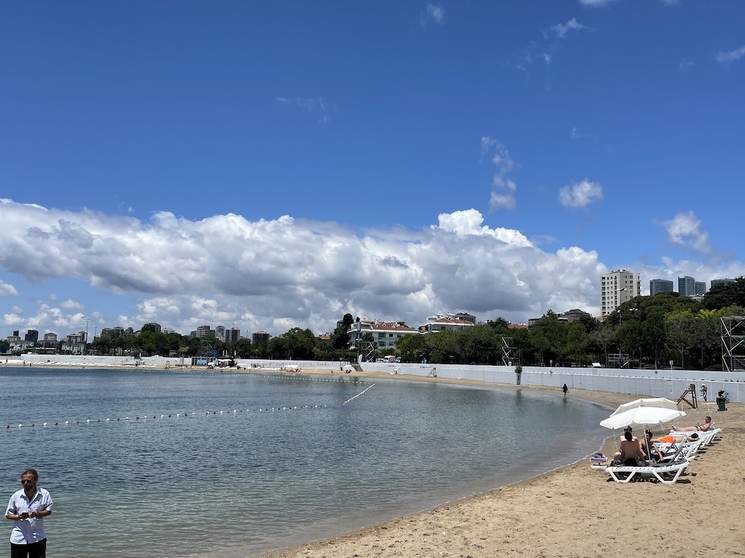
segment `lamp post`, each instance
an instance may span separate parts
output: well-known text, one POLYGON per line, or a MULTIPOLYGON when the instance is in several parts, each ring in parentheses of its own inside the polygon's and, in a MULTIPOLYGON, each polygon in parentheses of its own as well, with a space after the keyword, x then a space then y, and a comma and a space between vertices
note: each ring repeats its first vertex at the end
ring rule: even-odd
MULTIPOLYGON (((623 287, 623 288, 617 290, 617 304, 616 309, 620 308, 621 302, 621 294, 619 293, 626 291, 628 287, 623 287)), ((622 316, 620 310, 619 311, 619 328, 622 324, 622 316)))

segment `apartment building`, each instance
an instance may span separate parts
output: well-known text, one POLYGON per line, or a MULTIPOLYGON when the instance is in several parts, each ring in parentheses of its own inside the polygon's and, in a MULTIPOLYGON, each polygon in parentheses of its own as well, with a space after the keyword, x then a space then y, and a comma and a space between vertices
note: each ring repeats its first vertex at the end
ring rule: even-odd
POLYGON ((601 316, 606 316, 613 312, 620 305, 636 297, 641 295, 640 286, 640 274, 623 269, 620 269, 600 276, 600 298, 601 316))
POLYGON ((436 333, 444 330, 459 331, 468 327, 475 325, 475 317, 469 315, 465 315, 474 319, 463 319, 463 317, 457 317, 457 315, 438 315, 427 317, 427 323, 419 326, 419 331, 423 333, 436 333))
POLYGON ((395 349, 398 341, 409 335, 414 335, 419 333, 417 329, 411 328, 400 322, 388 322, 376 320, 369 320, 363 319, 354 323, 348 333, 350 336, 350 346, 356 346, 357 340, 362 338, 365 334, 370 333, 374 340, 378 349, 395 349))

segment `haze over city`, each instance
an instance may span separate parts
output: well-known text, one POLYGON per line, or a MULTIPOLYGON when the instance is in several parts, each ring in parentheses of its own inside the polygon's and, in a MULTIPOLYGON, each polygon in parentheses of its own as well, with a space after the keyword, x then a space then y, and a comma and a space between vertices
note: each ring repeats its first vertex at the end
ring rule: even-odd
POLYGON ((205 323, 278 334, 297 326, 321 333, 332 330, 344 314, 421 324, 432 314, 466 311, 483 320, 501 317, 520 324, 547 312, 577 309, 600 315, 600 274, 622 268, 641 274, 642 294, 648 294, 650 280, 690 276, 699 281, 745 276, 742 251, 743 115, 741 94, 745 86, 745 3, 735 0, 704 3, 691 0, 547 0, 528 2, 408 1, 368 4, 335 1, 255 3, 227 2, 4 3, 0 20, 0 58, 5 72, 0 89, 0 337, 31 328, 63 335, 80 330, 155 322, 185 334, 205 323))

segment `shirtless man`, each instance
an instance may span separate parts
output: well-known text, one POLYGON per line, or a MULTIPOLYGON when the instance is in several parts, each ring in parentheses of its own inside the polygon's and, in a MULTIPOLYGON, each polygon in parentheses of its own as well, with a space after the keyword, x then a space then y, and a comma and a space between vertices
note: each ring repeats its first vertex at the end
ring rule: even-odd
POLYGON ((711 416, 706 416, 703 424, 699 423, 695 426, 683 427, 678 427, 672 426, 672 431, 688 432, 692 432, 696 431, 705 432, 711 428, 712 424, 711 425, 712 420, 711 416))
POLYGON ((620 445, 619 451, 615 453, 612 464, 615 465, 619 465, 636 466, 641 463, 645 463, 646 458, 642 450, 640 442, 633 437, 630 431, 626 431, 624 434, 624 439, 620 445))

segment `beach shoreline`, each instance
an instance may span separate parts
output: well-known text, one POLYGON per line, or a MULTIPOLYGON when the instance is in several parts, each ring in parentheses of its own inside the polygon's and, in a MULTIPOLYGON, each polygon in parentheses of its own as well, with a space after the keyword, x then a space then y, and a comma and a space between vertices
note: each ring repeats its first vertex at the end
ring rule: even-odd
MULTIPOLYGON (((745 481, 740 464, 745 457, 745 404, 729 404, 723 413, 704 403, 696 409, 685 408, 687 416, 675 424, 691 425, 702 421, 705 415, 712 415, 717 426, 723 428, 721 438, 694 460, 676 485, 666 485, 649 482, 619 483, 609 482, 606 472, 591 469, 586 458, 525 480, 336 536, 260 554, 261 558, 346 558, 399 557, 403 558, 515 556, 526 557, 593 557, 615 553, 648 552, 663 549, 667 556, 677 557, 745 554, 745 535, 741 534, 740 506, 745 493, 745 481), (715 518, 715 532, 710 532, 709 518, 715 518)), ((355 371, 349 374, 329 369, 291 372, 258 368, 237 369, 192 370, 192 372, 330 376, 342 378, 386 379, 468 385, 556 392, 555 388, 372 372, 355 371)), ((572 389, 567 396, 606 406, 610 410, 638 396, 634 395, 572 389)), ((616 448, 617 436, 610 434, 600 450, 610 456, 616 448)), ((93 366, 40 366, 40 368, 85 369, 93 366)), ((130 370, 132 366, 108 367, 130 370)))
MULTIPOLYGON (((743 448, 745 405, 730 404, 727 411, 719 413, 709 405, 704 404, 695 409, 686 408, 687 416, 676 424, 697 424, 709 413, 723 430, 722 436, 693 462, 677 484, 672 485, 644 482, 625 484, 609 482, 606 472, 591 469, 586 458, 526 480, 334 537, 261 554, 261 558, 367 558, 384 556, 405 558, 514 556, 531 557, 593 557, 615 553, 649 552, 661 545, 668 556, 713 555, 745 553, 745 535, 740 534, 739 506, 745 493, 745 481, 737 464, 745 455, 743 448), (707 528, 706 518, 716 517, 716 536, 682 536, 687 526, 695 530, 707 528), (664 520, 660 516, 660 510, 669 510, 664 520)), ((353 377, 374 377, 555 392, 553 388, 378 373, 354 372, 353 377)), ((573 389, 568 396, 606 406, 611 410, 632 399, 634 395, 573 389)), ((616 450, 618 435, 609 435, 600 449, 608 456, 616 450)), ((326 374, 330 372, 304 370, 302 374, 326 374)))

